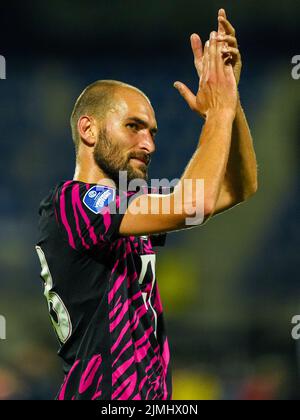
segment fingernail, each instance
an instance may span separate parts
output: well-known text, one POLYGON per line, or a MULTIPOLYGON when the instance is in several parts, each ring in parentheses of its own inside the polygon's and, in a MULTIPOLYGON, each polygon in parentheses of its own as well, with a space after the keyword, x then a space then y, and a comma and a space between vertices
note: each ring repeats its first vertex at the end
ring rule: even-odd
POLYGON ((214 32, 211 32, 211 39, 216 39, 216 32, 212 31, 214 32))

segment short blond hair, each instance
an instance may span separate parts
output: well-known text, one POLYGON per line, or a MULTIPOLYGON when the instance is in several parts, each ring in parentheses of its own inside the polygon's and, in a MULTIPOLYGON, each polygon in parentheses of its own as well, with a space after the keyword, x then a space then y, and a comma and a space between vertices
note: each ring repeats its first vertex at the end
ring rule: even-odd
POLYGON ((76 101, 71 116, 70 121, 73 141, 75 146, 75 150, 77 155, 80 141, 80 138, 77 127, 78 121, 82 115, 89 115, 100 118, 105 118, 108 111, 113 105, 115 101, 115 93, 120 88, 128 88, 136 91, 146 98, 149 103, 151 103, 149 99, 142 91, 135 87, 124 82, 113 80, 100 80, 91 84, 85 88, 76 101))

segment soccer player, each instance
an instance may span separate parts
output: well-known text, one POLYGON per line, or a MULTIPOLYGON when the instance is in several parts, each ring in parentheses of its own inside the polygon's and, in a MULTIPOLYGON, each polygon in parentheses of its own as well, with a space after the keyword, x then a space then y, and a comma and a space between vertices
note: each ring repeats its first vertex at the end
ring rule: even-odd
POLYGON ((182 83, 176 81, 175 86, 193 110, 205 118, 198 146, 177 186, 167 194, 157 194, 143 190, 135 197, 134 192, 120 187, 120 172, 127 174, 127 183, 135 179, 147 180, 147 172, 151 157, 155 150, 155 137, 157 126, 154 111, 148 98, 137 88, 115 81, 98 81, 87 87, 77 100, 71 118, 72 133, 76 151, 76 168, 74 178, 57 184, 40 205, 39 238, 36 248, 42 265, 42 276, 51 319, 61 346, 59 352, 64 364, 65 379, 57 396, 58 400, 169 400, 172 396, 169 347, 165 329, 162 306, 155 274, 155 245, 163 245, 164 233, 192 227, 186 220, 203 210, 202 224, 212 217, 244 201, 256 192, 257 186, 256 160, 249 128, 238 98, 237 84, 240 76, 241 61, 233 28, 227 19, 224 10, 219 10, 219 32, 212 32, 203 52, 200 37, 194 33, 190 38, 196 67, 200 80, 196 96, 182 83), (197 196, 196 182, 199 178, 204 180, 204 195, 197 196), (184 189, 184 180, 192 180, 194 188, 184 189), (133 197, 124 211, 120 211, 123 201, 133 197), (183 199, 182 212, 176 211, 177 204, 183 199), (163 211, 166 203, 170 206, 169 212, 163 211), (145 212, 135 212, 136 208, 150 210, 145 212))

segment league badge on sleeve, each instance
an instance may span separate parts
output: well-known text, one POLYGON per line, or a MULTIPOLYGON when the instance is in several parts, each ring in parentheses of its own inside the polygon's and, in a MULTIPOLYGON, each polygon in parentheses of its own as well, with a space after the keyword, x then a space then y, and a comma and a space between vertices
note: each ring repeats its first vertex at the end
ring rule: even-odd
POLYGON ((115 189, 105 186, 101 186, 97 185, 89 189, 83 198, 83 202, 87 208, 89 208, 94 214, 99 214, 103 208, 109 205, 109 203, 113 201, 115 197, 115 189))

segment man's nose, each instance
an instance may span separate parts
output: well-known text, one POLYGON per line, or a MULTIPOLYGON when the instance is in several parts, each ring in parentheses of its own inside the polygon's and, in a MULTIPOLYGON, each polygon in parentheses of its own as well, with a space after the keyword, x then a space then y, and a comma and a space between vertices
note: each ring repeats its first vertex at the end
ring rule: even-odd
POLYGON ((154 140, 151 133, 148 131, 142 135, 140 140, 139 147, 143 150, 147 151, 150 155, 151 154, 155 151, 155 145, 154 140))

